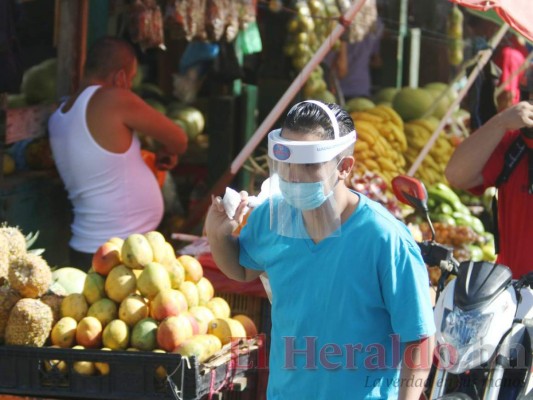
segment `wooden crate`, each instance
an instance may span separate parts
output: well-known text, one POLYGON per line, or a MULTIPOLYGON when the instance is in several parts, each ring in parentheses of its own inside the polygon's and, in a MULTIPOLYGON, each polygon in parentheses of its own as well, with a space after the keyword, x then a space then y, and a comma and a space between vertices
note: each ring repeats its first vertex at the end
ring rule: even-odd
POLYGON ((268 303, 268 299, 250 295, 244 295, 236 293, 229 293, 215 292, 215 296, 224 298, 230 306, 232 313, 231 315, 244 314, 251 318, 257 327, 259 333, 270 333, 268 332, 262 332, 263 328, 264 301, 268 303))

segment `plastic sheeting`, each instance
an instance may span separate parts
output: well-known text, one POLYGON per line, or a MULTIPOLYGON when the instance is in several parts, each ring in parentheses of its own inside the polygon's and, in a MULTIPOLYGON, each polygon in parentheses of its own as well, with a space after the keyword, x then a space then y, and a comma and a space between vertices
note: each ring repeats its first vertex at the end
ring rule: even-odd
POLYGON ((520 33, 529 40, 533 42, 533 7, 531 7, 531 0, 450 0, 453 2, 462 6, 480 11, 486 11, 493 10, 506 22, 515 30, 520 33))

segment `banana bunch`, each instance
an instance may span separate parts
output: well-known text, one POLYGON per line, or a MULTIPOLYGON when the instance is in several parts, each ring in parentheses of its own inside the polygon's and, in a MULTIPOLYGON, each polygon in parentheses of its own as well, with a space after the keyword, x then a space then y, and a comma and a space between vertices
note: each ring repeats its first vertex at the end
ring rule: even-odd
POLYGON ((448 46, 448 52, 450 65, 457 66, 462 63, 463 59, 463 15, 458 6, 454 4, 448 16, 447 26, 448 46))
MULTIPOLYGON (((423 161, 415 176, 423 181, 427 185, 435 184, 441 182, 445 182, 444 171, 447 164, 454 150, 454 148, 444 132, 445 131, 441 131, 435 143, 423 161)), ((404 126, 405 135, 407 138, 408 148, 404 155, 409 166, 416 160, 421 150, 426 144, 437 127, 438 123, 435 119, 428 118, 409 121, 404 126)))
POLYGON ((336 20, 340 15, 340 13, 334 2, 317 0, 298 0, 295 5, 296 14, 288 21, 287 30, 287 38, 283 50, 285 55, 291 58, 292 64, 295 69, 299 71, 303 68, 320 47, 329 34, 335 26, 336 20))
POLYGON ((396 175, 404 173, 404 169, 406 162, 402 153, 407 150, 407 141, 403 129, 403 122, 399 115, 389 106, 380 105, 373 108, 358 112, 353 112, 351 115, 354 121, 357 133, 357 140, 355 145, 354 156, 356 159, 356 167, 353 173, 361 175, 367 170, 376 173, 382 177, 390 188, 390 182, 396 175))

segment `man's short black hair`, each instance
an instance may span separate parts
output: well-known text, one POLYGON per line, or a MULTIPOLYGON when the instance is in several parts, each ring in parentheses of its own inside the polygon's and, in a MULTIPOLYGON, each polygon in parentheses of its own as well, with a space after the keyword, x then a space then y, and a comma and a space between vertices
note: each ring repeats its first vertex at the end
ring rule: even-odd
POLYGON ((131 44, 124 40, 112 37, 103 37, 94 42, 88 51, 85 64, 85 75, 105 79, 111 74, 121 69, 127 70, 131 68, 136 57, 135 51, 131 44))
MULTIPOLYGON (((331 120, 324 110, 314 103, 308 102, 302 102, 291 108, 284 121, 283 128, 295 132, 318 134, 322 140, 330 139, 334 139, 334 132, 331 120)), ((343 136, 354 130, 354 124, 353 120, 347 111, 343 109, 338 105, 333 103, 324 103, 334 113, 339 125, 339 135, 343 136)))

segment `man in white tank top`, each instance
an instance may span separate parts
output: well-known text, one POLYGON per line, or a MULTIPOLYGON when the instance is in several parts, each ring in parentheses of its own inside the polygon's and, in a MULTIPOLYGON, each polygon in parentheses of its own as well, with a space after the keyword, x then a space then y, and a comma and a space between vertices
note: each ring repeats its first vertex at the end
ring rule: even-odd
POLYGON ((87 55, 84 74, 79 90, 56 110, 48 122, 52 150, 58 171, 64 183, 73 206, 74 218, 71 228, 70 252, 72 265, 88 271, 91 266, 92 255, 100 245, 112 237, 124 238, 133 233, 143 233, 157 228, 163 216, 163 199, 155 177, 141 157, 140 143, 134 131, 140 132, 153 138, 162 145, 158 155, 158 168, 165 170, 173 168, 177 163, 177 157, 185 152, 187 145, 187 134, 177 125, 161 113, 151 107, 130 90, 137 71, 137 62, 134 50, 127 42, 114 38, 103 38, 94 43, 87 55))

